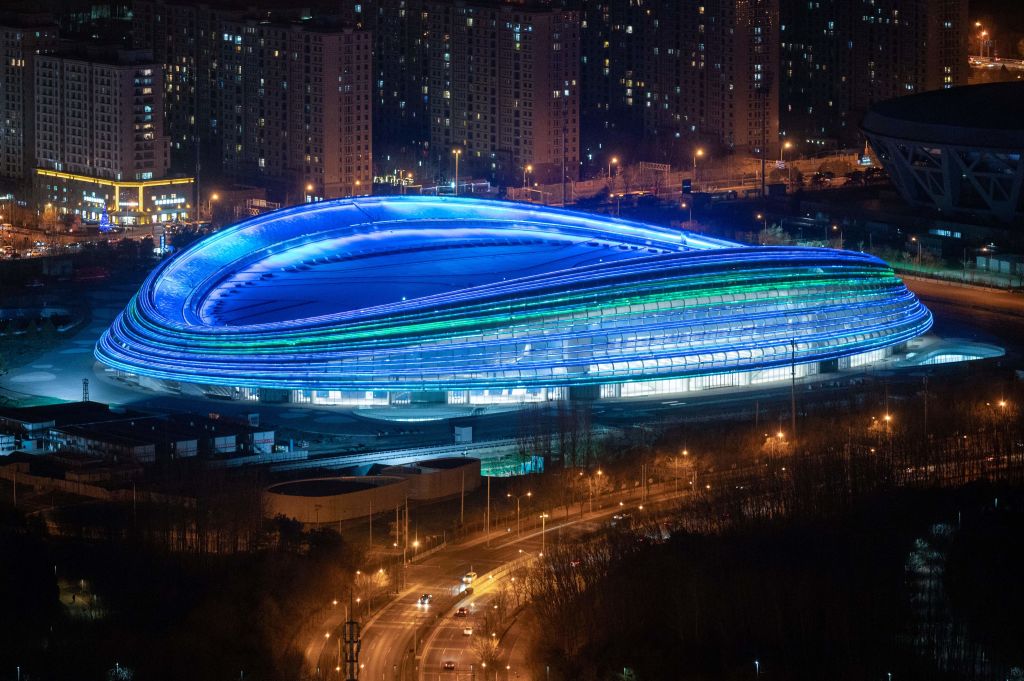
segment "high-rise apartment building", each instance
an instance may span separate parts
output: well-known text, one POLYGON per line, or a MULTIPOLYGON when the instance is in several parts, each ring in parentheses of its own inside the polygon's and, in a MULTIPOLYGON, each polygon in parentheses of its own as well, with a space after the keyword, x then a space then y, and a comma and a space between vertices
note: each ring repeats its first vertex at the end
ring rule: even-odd
POLYGON ((579 20, 577 12, 543 6, 456 1, 452 2, 427 2, 429 83, 430 156, 443 175, 453 178, 454 151, 458 151, 462 177, 474 174, 514 184, 528 166, 538 181, 560 181, 562 177, 576 178, 579 170, 579 20))
POLYGON ((222 9, 184 0, 137 0, 134 33, 137 44, 154 44, 156 58, 165 66, 166 115, 175 167, 192 169, 201 158, 201 178, 209 176, 265 188, 277 199, 292 202, 368 193, 372 187, 372 157, 373 45, 370 32, 334 21, 309 18, 300 12, 283 19, 264 11, 222 9))
POLYGON ((372 33, 374 44, 373 73, 373 145, 375 160, 375 175, 396 176, 400 173, 414 173, 417 178, 426 170, 430 131, 427 44, 429 35, 426 0, 373 0, 354 4, 354 19, 372 33))
POLYGON ((859 123, 871 103, 903 95, 967 84, 967 45, 968 27, 967 0, 781 0, 782 92, 782 133, 803 148, 846 146, 860 143, 859 123))
POLYGON ((640 3, 622 3, 611 0, 600 0, 585 9, 583 28, 585 50, 583 67, 585 146, 592 157, 631 148, 652 160, 682 163, 699 143, 759 154, 765 148, 771 154, 778 144, 778 0, 662 0, 640 3))
POLYGON ((300 194, 310 199, 329 198, 369 193, 372 188, 372 45, 370 32, 312 25, 246 20, 220 23, 221 43, 216 63, 217 105, 213 115, 220 129, 224 174, 244 182, 275 188, 289 199, 300 194))
POLYGON ((113 222, 126 225, 183 220, 189 216, 192 178, 167 179, 168 153, 163 127, 162 68, 148 51, 138 50, 110 52, 92 49, 75 53, 37 55, 34 66, 35 169, 35 194, 38 205, 53 207, 59 213, 77 214, 88 220, 98 220, 105 211, 113 222))
POLYGON ((48 15, 0 15, 0 177, 17 182, 30 179, 35 158, 34 107, 34 63, 37 56, 53 50, 57 45, 58 27, 48 15))

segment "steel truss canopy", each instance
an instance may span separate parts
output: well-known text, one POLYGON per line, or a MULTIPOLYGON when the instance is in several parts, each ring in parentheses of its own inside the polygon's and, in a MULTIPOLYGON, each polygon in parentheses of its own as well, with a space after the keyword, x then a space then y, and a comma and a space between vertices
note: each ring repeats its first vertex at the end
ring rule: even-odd
POLYGON ((975 215, 1007 222, 1024 221, 1024 82, 1008 82, 943 89, 877 103, 864 118, 863 130, 903 198, 915 206, 934 209, 950 214, 975 215))

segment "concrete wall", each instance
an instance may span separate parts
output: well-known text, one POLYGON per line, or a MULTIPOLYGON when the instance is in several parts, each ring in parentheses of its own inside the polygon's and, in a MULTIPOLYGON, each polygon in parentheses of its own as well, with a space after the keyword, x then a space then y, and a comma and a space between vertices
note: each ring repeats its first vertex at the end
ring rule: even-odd
POLYGON ((454 496, 460 494, 464 488, 467 493, 476 490, 481 485, 481 464, 479 459, 466 458, 464 465, 444 468, 432 468, 429 460, 406 466, 390 467, 381 471, 386 475, 398 476, 407 479, 409 486, 409 498, 417 500, 431 500, 454 496))
MULTIPOLYGON (((283 515, 307 524, 328 523, 369 516, 370 512, 377 513, 384 512, 404 503, 409 489, 408 482, 400 477, 388 476, 340 477, 335 479, 374 484, 372 488, 332 495, 318 496, 302 496, 282 494, 273 492, 276 485, 265 490, 264 495, 267 516, 283 515)), ((282 485, 300 481, 291 481, 282 485)))

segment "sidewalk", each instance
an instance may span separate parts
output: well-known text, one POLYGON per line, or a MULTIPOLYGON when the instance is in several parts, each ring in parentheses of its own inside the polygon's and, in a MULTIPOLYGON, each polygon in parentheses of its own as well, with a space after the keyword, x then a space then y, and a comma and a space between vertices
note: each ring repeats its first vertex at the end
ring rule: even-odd
POLYGON ((910 276, 941 281, 956 285, 992 288, 1003 290, 1019 290, 1024 288, 1024 278, 1020 275, 1014 275, 983 271, 972 268, 951 268, 933 267, 903 262, 886 262, 899 274, 903 276, 910 276))

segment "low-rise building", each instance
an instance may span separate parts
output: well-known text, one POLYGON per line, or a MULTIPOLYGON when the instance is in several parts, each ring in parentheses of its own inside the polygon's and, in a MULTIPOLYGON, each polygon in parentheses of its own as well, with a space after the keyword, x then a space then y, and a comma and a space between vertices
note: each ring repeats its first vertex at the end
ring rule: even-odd
POLYGON ((163 65, 154 62, 151 50, 122 50, 82 47, 56 54, 39 55, 34 62, 36 171, 33 180, 37 207, 44 220, 54 220, 60 215, 76 215, 87 221, 128 225, 186 221, 193 214, 193 177, 168 178, 169 152, 163 121, 163 65))
MULTIPOLYGON (((94 402, 79 402, 36 407, 0 409, 0 430, 15 441, 11 449, 35 452, 81 453, 93 457, 123 462, 153 463, 158 460, 176 460, 196 457, 213 458, 273 453, 275 433, 273 429, 211 415, 185 414, 155 415, 125 410, 112 410, 106 405, 94 402)), ((5 440, 0 440, 0 452, 4 451, 5 440)))

